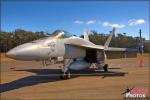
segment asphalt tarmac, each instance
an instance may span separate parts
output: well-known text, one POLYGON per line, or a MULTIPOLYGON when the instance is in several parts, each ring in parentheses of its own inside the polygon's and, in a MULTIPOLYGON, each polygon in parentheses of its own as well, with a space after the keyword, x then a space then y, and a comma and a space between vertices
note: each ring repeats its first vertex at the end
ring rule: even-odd
POLYGON ((8 59, 4 60, 1 61, 1 91, 0 89, 1 96, 1 100, 75 100, 113 100, 120 100, 124 98, 125 96, 120 94, 126 91, 127 86, 128 87, 133 88, 131 87, 138 88, 149 88, 149 74, 150 76, 149 69, 150 69, 149 64, 150 64, 149 59, 145 59, 143 60, 143 64, 141 67, 138 63, 137 59, 135 58, 125 58, 127 59, 122 59, 108 60, 109 68, 109 72, 103 72, 102 70, 90 69, 79 71, 71 71, 72 77, 71 79, 67 80, 62 80, 59 78, 60 74, 60 66, 63 64, 58 64, 50 65, 46 68, 42 66, 41 62, 16 61, 16 67, 12 69, 11 63, 12 65, 12 60, 8 59))

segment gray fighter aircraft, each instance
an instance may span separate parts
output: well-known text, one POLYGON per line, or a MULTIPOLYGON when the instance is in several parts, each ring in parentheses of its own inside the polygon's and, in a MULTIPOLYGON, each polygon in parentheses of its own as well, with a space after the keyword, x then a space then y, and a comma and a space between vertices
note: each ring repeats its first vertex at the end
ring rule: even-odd
POLYGON ((84 38, 82 38, 72 35, 69 33, 65 31, 61 30, 57 30, 54 32, 53 32, 51 36, 33 41, 28 43, 25 43, 14 48, 7 52, 6 56, 17 60, 21 60, 32 61, 30 60, 39 61, 43 61, 43 64, 46 65, 46 61, 47 61, 52 58, 61 57, 65 58, 64 59, 63 62, 62 71, 61 76, 60 74, 61 79, 67 79, 71 77, 70 72, 70 70, 81 70, 87 68, 88 68, 93 64, 95 64, 99 69, 99 67, 103 67, 104 71, 108 72, 108 64, 106 63, 107 57, 106 53, 107 51, 114 52, 126 52, 130 51, 133 52, 137 51, 137 49, 121 48, 109 47, 109 44, 113 35, 115 28, 113 28, 112 32, 108 38, 104 46, 102 45, 96 45, 89 41, 88 34, 86 30, 84 32, 84 38))

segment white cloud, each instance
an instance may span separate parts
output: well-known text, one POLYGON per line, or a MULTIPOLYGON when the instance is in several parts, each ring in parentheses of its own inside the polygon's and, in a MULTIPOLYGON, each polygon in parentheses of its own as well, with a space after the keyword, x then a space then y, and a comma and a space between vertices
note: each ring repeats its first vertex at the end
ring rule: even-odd
POLYGON ((110 26, 114 27, 119 28, 124 28, 126 26, 123 24, 113 24, 110 26))
POLYGON ((132 19, 128 21, 128 25, 133 26, 134 25, 138 25, 146 23, 145 22, 145 20, 143 19, 132 19))
POLYGON ((83 21, 79 20, 74 21, 75 24, 83 24, 83 21))
POLYGON ((89 22, 88 20, 86 24, 90 25, 95 23, 95 21, 93 20, 89 20, 89 22))
POLYGON ((137 19, 130 19, 128 22, 129 25, 131 26, 135 24, 136 20, 137 19))
POLYGON ((108 22, 103 22, 102 26, 103 25, 105 27, 113 27, 120 28, 124 28, 126 26, 123 24, 112 24, 108 22))
POLYGON ((145 22, 145 20, 141 19, 138 20, 134 23, 137 24, 144 24, 145 22))
POLYGON ((105 22, 102 24, 105 28, 105 26, 109 26, 109 22, 105 22))

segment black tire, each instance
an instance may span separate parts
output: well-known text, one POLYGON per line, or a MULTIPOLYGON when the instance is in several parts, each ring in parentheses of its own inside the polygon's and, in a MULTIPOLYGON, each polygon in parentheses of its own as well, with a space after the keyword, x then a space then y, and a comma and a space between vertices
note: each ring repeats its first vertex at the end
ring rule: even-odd
POLYGON ((71 78, 70 72, 67 72, 66 78, 69 79, 71 78))
POLYGON ((60 79, 64 79, 62 80, 66 79, 70 79, 71 77, 70 72, 68 71, 64 74, 65 73, 61 71, 60 79))
POLYGON ((64 79, 63 75, 60 75, 60 79, 64 79))
POLYGON ((108 64, 106 64, 103 66, 104 72, 108 72, 108 64))
POLYGON ((61 76, 60 74, 60 79, 62 79, 63 80, 68 79, 67 74, 64 75, 63 73, 61 76))

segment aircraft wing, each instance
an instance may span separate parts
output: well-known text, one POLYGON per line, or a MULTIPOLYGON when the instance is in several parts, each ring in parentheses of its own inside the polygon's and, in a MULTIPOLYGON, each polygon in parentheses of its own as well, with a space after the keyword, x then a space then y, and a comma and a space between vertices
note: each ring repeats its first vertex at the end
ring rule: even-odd
POLYGON ((105 48, 105 51, 108 59, 112 59, 125 58, 129 58, 136 57, 137 56, 137 52, 138 50, 137 49, 127 48, 121 48, 111 47, 107 47, 109 48, 105 48))
POLYGON ((123 48, 118 48, 112 47, 104 48, 104 46, 96 45, 87 45, 83 44, 85 45, 81 44, 83 45, 71 44, 65 44, 68 45, 76 47, 88 49, 88 48, 91 49, 101 50, 105 50, 105 52, 107 56, 108 59, 112 59, 125 58, 125 57, 128 58, 136 57, 137 53, 137 49, 123 48))
POLYGON ((96 45, 92 45, 80 44, 65 44, 68 45, 79 47, 92 49, 103 50, 104 48, 104 46, 96 45))
POLYGON ((137 49, 127 48, 120 48, 112 47, 108 47, 103 50, 108 51, 118 51, 122 52, 120 51, 125 52, 125 51, 128 52, 137 52, 138 50, 137 49))
POLYGON ((69 45, 78 47, 87 48, 100 50, 104 50, 103 49, 106 51, 113 51, 111 52, 115 51, 118 52, 116 51, 121 52, 126 52, 124 51, 131 52, 137 52, 138 50, 137 49, 127 48, 123 48, 109 47, 105 48, 104 46, 98 45, 92 45, 78 44, 66 44, 69 45))

